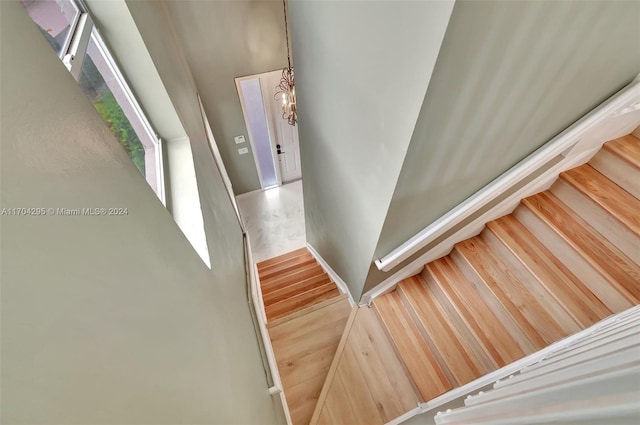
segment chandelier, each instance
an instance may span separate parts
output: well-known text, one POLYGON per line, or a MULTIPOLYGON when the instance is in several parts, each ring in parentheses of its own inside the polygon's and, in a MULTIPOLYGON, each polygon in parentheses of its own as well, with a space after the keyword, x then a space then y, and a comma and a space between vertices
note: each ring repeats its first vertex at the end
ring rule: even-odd
POLYGON ((281 97, 282 105, 282 118, 287 120, 288 124, 295 126, 297 121, 296 106, 296 100, 294 80, 294 71, 291 65, 290 50, 290 45, 288 31, 286 0, 283 1, 285 32, 287 47, 287 51, 288 67, 283 69, 281 79, 276 88, 275 98, 281 97))

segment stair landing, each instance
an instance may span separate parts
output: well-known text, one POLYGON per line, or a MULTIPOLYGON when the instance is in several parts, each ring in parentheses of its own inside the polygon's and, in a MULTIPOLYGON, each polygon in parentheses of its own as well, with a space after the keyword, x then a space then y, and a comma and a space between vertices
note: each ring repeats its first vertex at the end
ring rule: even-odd
POLYGON ((311 424, 356 424, 381 425, 416 407, 420 398, 375 313, 372 308, 355 308, 350 318, 318 401, 311 424))

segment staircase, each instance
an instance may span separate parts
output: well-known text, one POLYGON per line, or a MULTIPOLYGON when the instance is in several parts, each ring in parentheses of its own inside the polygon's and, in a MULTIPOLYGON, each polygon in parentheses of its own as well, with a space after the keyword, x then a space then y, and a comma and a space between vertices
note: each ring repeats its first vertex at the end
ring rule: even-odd
POLYGON ((590 326, 600 320, 640 303, 640 140, 630 135, 607 143, 589 163, 563 173, 549 190, 523 200, 513 213, 489 223, 481 234, 456 245, 450 254, 426 265, 422 273, 404 280, 391 292, 375 298, 371 309, 361 307, 347 326, 320 395, 310 424, 382 424, 408 411, 408 406, 417 401, 428 401, 590 326))
POLYGON ((257 264, 263 302, 267 319, 267 329, 277 364, 290 416, 293 424, 308 424, 335 354, 349 316, 352 310, 347 294, 342 294, 305 247, 257 264))
POLYGON ((258 263, 257 267, 265 310, 268 321, 272 321, 326 300, 339 296, 340 292, 335 284, 323 270, 305 247, 301 249, 258 263))

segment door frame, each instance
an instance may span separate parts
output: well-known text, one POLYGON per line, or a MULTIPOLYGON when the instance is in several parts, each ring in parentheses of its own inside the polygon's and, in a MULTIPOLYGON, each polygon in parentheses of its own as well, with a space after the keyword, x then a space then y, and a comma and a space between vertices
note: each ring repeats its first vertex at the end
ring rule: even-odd
POLYGON ((245 76, 235 78, 236 89, 239 97, 246 129, 254 160, 262 191, 272 187, 278 187, 282 185, 282 178, 276 150, 276 138, 274 129, 272 124, 273 114, 271 108, 270 103, 265 102, 264 96, 262 76, 275 73, 279 73, 283 72, 279 69, 273 71, 245 76), (261 96, 266 119, 273 164, 276 174, 278 185, 265 187, 256 152, 253 135, 247 118, 246 107, 242 91, 241 82, 247 80, 251 80, 257 78, 260 85, 261 96))

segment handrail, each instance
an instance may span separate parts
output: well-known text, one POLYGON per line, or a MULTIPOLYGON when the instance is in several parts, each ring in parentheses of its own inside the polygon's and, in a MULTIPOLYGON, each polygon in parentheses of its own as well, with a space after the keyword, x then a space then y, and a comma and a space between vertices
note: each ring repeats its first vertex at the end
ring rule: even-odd
POLYGON ((599 106, 577 121, 564 131, 542 146, 471 196, 380 259, 376 259, 375 263, 378 269, 386 272, 392 269, 431 243, 468 217, 487 205, 498 196, 502 194, 545 164, 548 160, 567 151, 579 142, 582 135, 595 125, 610 116, 633 111, 640 102, 640 82, 637 77, 634 81, 612 96, 599 106))

